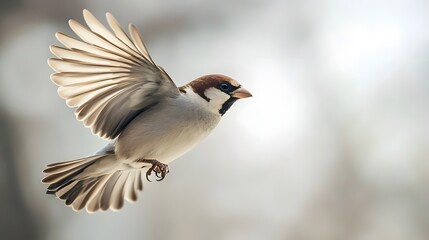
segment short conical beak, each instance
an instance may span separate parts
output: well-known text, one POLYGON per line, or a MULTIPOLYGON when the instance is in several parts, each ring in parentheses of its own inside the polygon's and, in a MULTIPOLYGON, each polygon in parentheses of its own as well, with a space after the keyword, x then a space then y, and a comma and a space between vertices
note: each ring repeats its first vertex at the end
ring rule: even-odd
POLYGON ((232 93, 232 97, 239 99, 245 98, 252 97, 252 95, 249 91, 244 88, 241 87, 239 88, 233 92, 232 93))

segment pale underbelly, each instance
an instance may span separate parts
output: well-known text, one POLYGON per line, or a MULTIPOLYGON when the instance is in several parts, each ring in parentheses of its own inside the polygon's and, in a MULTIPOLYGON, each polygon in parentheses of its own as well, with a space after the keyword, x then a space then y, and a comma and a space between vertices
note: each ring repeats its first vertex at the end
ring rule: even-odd
POLYGON ((149 159, 153 159, 163 163, 167 164, 181 156, 193 148, 206 138, 212 130, 217 124, 219 119, 214 119, 212 123, 208 125, 200 125, 188 122, 186 124, 178 125, 171 122, 158 122, 155 124, 151 124, 151 121, 141 121, 139 128, 133 128, 133 131, 126 131, 118 138, 115 150, 118 160, 124 163, 135 165, 136 160, 149 159))
POLYGON ((204 133, 201 133, 197 136, 190 134, 183 134, 178 136, 174 136, 161 138, 156 141, 143 141, 135 145, 137 147, 132 150, 130 155, 125 158, 119 157, 124 164, 128 165, 133 168, 140 168, 148 164, 143 163, 136 160, 148 159, 152 159, 167 164, 180 157, 192 149, 202 141, 210 133, 208 132, 204 133))
POLYGON ((134 163, 138 160, 151 159, 167 164, 181 156, 193 148, 205 138, 206 138, 220 120, 220 115, 217 113, 210 112, 203 108, 199 108, 192 104, 186 103, 187 98, 179 98, 171 102, 167 102, 163 105, 157 105, 155 111, 147 111, 141 114, 128 125, 117 139, 115 149, 115 153, 119 161, 127 164, 134 163))

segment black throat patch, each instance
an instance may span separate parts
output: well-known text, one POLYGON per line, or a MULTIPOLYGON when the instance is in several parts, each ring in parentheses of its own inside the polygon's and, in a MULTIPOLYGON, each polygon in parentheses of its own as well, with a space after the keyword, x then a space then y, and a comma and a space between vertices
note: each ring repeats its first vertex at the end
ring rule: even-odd
POLYGON ((238 100, 237 98, 231 97, 221 106, 223 107, 219 110, 219 114, 220 113, 222 117, 226 112, 233 104, 236 100, 238 100))

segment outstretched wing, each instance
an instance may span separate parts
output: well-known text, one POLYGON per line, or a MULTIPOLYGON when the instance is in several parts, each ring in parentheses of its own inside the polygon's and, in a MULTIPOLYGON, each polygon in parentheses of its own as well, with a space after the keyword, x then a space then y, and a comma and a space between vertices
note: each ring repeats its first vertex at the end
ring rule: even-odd
POLYGON ((57 58, 48 59, 48 63, 55 72, 51 77, 52 81, 59 86, 58 93, 66 102, 69 107, 77 107, 75 111, 78 120, 83 121, 86 127, 90 127, 93 133, 105 138, 112 139, 116 138, 132 119, 142 112, 152 107, 167 97, 176 97, 179 93, 178 89, 166 72, 154 63, 144 45, 134 25, 129 25, 130 38, 124 31, 117 21, 110 13, 106 14, 108 23, 112 31, 107 30, 88 10, 84 10, 83 15, 89 29, 73 20, 68 21, 71 28, 82 40, 75 39, 62 33, 57 33, 55 37, 66 47, 50 46, 51 51, 57 58))

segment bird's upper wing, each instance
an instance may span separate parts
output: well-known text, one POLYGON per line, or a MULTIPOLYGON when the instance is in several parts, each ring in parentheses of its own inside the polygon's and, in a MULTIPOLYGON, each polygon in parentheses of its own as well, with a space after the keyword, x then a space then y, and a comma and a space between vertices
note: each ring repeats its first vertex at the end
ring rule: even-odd
POLYGON ((130 24, 129 29, 131 38, 126 34, 117 21, 110 13, 106 14, 108 23, 113 32, 108 30, 88 11, 84 9, 83 14, 89 29, 73 20, 69 21, 70 28, 82 39, 78 40, 62 33, 57 33, 56 37, 66 48, 51 45, 51 51, 57 58, 48 59, 48 64, 56 71, 51 76, 52 81, 59 86, 58 92, 61 97, 66 99, 68 107, 78 107, 75 111, 78 120, 83 121, 86 126, 91 128, 92 132, 104 138, 113 139, 118 136, 128 123, 140 113, 155 105, 166 97, 176 97, 179 93, 177 87, 165 71, 154 63, 144 45, 134 25, 130 24))

